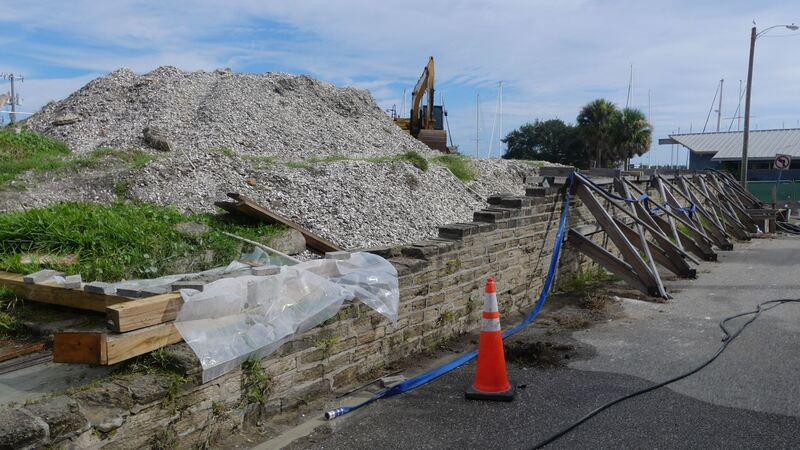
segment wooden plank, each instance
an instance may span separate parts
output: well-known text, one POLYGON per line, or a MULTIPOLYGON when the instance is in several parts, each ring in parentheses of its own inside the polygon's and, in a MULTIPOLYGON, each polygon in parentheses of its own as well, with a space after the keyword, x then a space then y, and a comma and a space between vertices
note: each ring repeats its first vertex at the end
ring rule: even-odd
POLYGON ((169 293, 109 306, 106 310, 106 314, 111 330, 118 333, 126 332, 166 322, 173 321, 176 317, 183 303, 180 293, 169 293))
POLYGON ((109 306, 129 301, 130 299, 118 296, 98 294, 84 291, 80 289, 69 289, 47 284, 26 284, 23 280, 23 275, 0 271, 0 285, 8 288, 14 291, 16 295, 26 300, 42 303, 51 304, 92 311, 103 312, 109 306))
POLYGON ((607 270, 618 276, 630 285, 648 295, 658 295, 657 291, 653 290, 644 284, 630 265, 613 255, 603 248, 571 229, 568 232, 567 243, 593 260, 607 270))
POLYGON ((658 245, 662 248, 672 261, 676 267, 688 265, 685 258, 697 264, 700 262, 670 240, 669 236, 663 231, 643 205, 637 203, 635 206, 636 213, 642 220, 652 226, 655 230, 647 229, 658 245))
POLYGON ((53 357, 55 362, 112 365, 181 341, 182 337, 172 321, 125 333, 91 332, 60 332, 54 334, 53 357))
POLYGON ((66 363, 101 364, 102 358, 102 346, 103 334, 95 332, 58 332, 54 334, 53 347, 53 362, 66 363))
POLYGON ((101 362, 104 365, 112 365, 175 343, 181 342, 182 338, 178 330, 174 325, 174 321, 136 330, 126 333, 105 335, 105 355, 101 362))
POLYGON ((40 351, 44 348, 44 342, 29 342, 21 343, 8 342, 0 347, 0 362, 6 361, 21 356, 40 351))
POLYGON ((322 254, 327 252, 340 251, 344 249, 330 241, 307 230, 291 220, 273 211, 267 209, 251 199, 238 193, 228 193, 227 196, 234 200, 234 202, 215 202, 215 205, 229 212, 234 212, 244 214, 270 224, 282 224, 290 227, 296 230, 302 234, 306 241, 306 245, 309 249, 322 254))

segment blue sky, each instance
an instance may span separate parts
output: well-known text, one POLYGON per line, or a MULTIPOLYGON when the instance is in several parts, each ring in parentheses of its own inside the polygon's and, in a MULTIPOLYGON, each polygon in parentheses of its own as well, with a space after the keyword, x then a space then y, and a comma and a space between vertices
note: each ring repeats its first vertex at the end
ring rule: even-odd
MULTIPOLYGON (((244 72, 283 71, 308 74, 341 86, 350 85, 369 89, 382 107, 401 106, 403 89, 410 91, 429 55, 437 57, 437 91, 444 94, 453 138, 465 154, 475 154, 476 94, 480 93, 482 121, 480 153, 486 155, 495 114, 498 80, 504 83, 503 133, 535 118, 573 121, 581 105, 601 96, 625 106, 631 63, 634 71, 633 105, 647 112, 648 98, 656 139, 676 130, 702 129, 720 78, 724 78, 723 117, 732 117, 737 104, 739 81, 746 77, 750 27, 800 22, 800 10, 789 1, 538 1, 481 1, 463 0, 387 2, 383 1, 254 0, 204 1, 12 1, 0 0, 0 71, 20 73, 26 77, 20 88, 24 111, 34 111, 49 100, 60 99, 92 79, 124 66, 142 74, 164 64, 187 70, 212 70, 221 66, 244 72)), ((800 127, 800 34, 777 28, 757 41, 752 110, 754 128, 800 127)), ((664 163, 670 159, 670 147, 658 147, 643 159, 664 163)), ((713 117, 707 129, 717 126, 713 117)), ((492 143, 496 153, 500 142, 492 143)), ((731 121, 723 120, 725 130, 731 121)))

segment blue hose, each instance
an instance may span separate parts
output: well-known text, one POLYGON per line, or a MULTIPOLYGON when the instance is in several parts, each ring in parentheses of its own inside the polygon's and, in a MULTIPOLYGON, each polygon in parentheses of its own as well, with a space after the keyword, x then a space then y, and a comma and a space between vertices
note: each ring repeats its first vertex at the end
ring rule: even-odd
MULTIPOLYGON (((409 379, 392 387, 384 389, 365 401, 357 405, 340 407, 325 413, 325 419, 330 420, 346 414, 382 398, 386 398, 410 391, 427 383, 469 362, 477 357, 478 352, 474 350, 438 367, 409 379)), ((539 313, 550 293, 557 269, 566 230, 566 224, 571 198, 571 193, 574 177, 574 173, 567 178, 567 187, 558 229, 548 271, 543 288, 534 307, 522 322, 503 333, 503 339, 510 337, 523 329, 533 322, 539 313)))

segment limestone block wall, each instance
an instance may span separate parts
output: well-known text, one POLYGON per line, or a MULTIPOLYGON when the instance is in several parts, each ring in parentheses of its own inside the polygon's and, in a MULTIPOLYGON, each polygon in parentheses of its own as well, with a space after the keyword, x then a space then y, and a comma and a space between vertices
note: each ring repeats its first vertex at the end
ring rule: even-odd
MULTIPOLYGON (((221 436, 334 391, 343 392, 391 363, 433 347, 460 334, 479 330, 484 286, 488 276, 495 277, 501 314, 528 313, 542 287, 549 265, 562 207, 565 186, 557 185, 549 188, 531 187, 523 198, 499 195, 489 198, 489 208, 475 212, 473 222, 440 226, 438 238, 404 246, 367 250, 384 256, 394 264, 400 275, 401 305, 398 323, 393 323, 360 302, 347 303, 334 318, 284 344, 274 355, 200 385, 197 362, 183 343, 163 350, 158 360, 182 373, 183 377, 136 373, 107 379, 81 390, 49 398, 37 403, 0 412, 0 448, 54 447, 129 449, 168 444, 184 448, 211 443, 221 436)), ((587 260, 565 246, 559 276, 563 279, 590 264, 587 260)), ((595 223, 591 215, 580 202, 573 200, 568 226, 595 223)), ((602 232, 594 237, 601 241, 602 232)))

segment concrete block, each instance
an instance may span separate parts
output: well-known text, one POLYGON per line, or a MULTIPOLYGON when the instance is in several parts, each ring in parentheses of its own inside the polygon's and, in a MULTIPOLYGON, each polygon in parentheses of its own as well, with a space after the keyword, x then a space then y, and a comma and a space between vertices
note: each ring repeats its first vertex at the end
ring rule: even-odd
POLYGON ((64 276, 64 273, 48 269, 43 270, 26 275, 23 279, 24 283, 29 284, 41 283, 55 276, 64 276))
POLYGON ((251 270, 251 274, 257 276, 261 276, 274 275, 280 273, 280 267, 273 265, 267 265, 263 266, 253 267, 251 270))
POLYGON ((385 388, 389 388, 394 386, 402 382, 406 381, 407 378, 401 374, 395 375, 387 376, 380 378, 380 383, 381 387, 385 388))
POLYGON ((71 275, 65 277, 65 282, 63 287, 71 289, 82 288, 82 278, 79 274, 77 275, 71 275))
POLYGON ((85 284, 83 287, 84 291, 94 293, 108 295, 114 295, 116 292, 116 288, 112 285, 108 283, 104 282, 95 281, 95 282, 85 284))
POLYGON ((350 252, 344 251, 337 251, 333 252, 326 252, 325 257, 325 259, 346 260, 350 258, 350 252))
POLYGON ((179 281, 172 284, 171 287, 172 291, 177 291, 183 289, 192 289, 200 291, 203 291, 204 287, 204 284, 199 282, 193 281, 179 281))
POLYGON ((139 289, 133 288, 118 288, 116 294, 120 296, 134 298, 140 298, 141 296, 141 292, 139 289))
POLYGON ((164 294, 169 292, 169 289, 166 287, 155 286, 155 287, 146 288, 139 291, 140 297, 144 298, 164 294))

